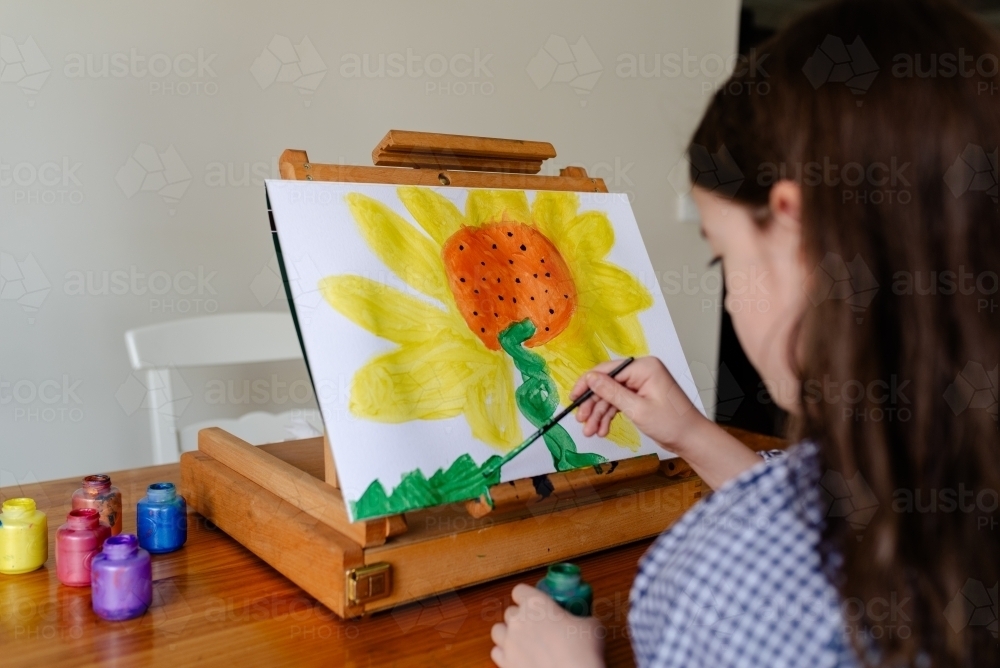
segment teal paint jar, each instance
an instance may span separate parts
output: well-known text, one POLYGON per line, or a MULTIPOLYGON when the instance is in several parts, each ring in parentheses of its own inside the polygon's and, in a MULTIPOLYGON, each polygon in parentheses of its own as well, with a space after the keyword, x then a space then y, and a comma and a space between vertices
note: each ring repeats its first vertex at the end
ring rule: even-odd
POLYGON ((590 616, 593 596, 591 586, 582 580, 581 572, 578 566, 568 563, 558 563, 549 566, 547 575, 539 581, 536 587, 551 597, 559 605, 573 615, 584 617, 590 616))

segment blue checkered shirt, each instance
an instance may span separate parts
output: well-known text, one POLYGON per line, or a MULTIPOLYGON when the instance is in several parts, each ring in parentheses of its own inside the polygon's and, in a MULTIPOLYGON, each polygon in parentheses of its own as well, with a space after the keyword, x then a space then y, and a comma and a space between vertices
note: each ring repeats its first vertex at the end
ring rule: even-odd
POLYGON ((839 667, 859 665, 847 634, 838 592, 824 572, 819 551, 824 510, 818 488, 820 469, 817 446, 804 442, 784 452, 763 453, 765 460, 701 501, 655 542, 643 558, 630 597, 629 625, 638 666, 720 668, 742 666, 777 668, 796 666, 839 667))

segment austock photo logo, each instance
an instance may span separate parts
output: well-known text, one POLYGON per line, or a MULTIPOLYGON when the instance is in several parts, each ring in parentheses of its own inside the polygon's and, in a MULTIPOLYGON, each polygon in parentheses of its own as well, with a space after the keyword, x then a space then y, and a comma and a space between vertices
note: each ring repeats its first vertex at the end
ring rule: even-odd
POLYGON ((713 373, 711 367, 702 362, 695 361, 690 364, 691 372, 703 404, 707 406, 715 402, 715 418, 717 422, 726 422, 732 419, 746 396, 728 367, 724 362, 720 363, 718 374, 713 373))
POLYGON ((218 77, 213 68, 213 63, 218 54, 206 52, 203 47, 191 52, 169 53, 145 53, 133 46, 128 52, 104 53, 90 53, 74 52, 66 55, 63 73, 67 79, 112 79, 148 82, 149 95, 188 97, 200 95, 214 96, 219 92, 218 77))
MULTIPOLYGON (((879 71, 879 67, 859 36, 849 45, 839 37, 828 35, 806 62, 802 70, 815 90, 828 83, 843 83, 856 95, 861 96, 869 89, 879 71)), ((863 102, 859 99, 856 105, 861 106, 863 102)))
POLYGON ((32 97, 38 93, 47 79, 52 69, 33 38, 29 36, 20 45, 13 37, 0 33, 0 84, 9 84, 17 86, 28 98, 29 107, 35 105, 32 97))
POLYGON ((566 83, 581 97, 580 102, 581 107, 586 106, 587 102, 584 98, 594 89, 603 71, 603 66, 583 35, 574 44, 570 45, 567 38, 552 33, 527 66, 525 70, 539 91, 552 83, 566 83))
POLYGON ((809 277, 809 284, 806 292, 811 303, 816 306, 827 300, 844 300, 856 315, 857 324, 863 323, 864 313, 875 297, 880 286, 867 265, 858 254, 851 262, 846 262, 839 254, 828 253, 809 277))
POLYGON ((945 182, 955 197, 959 198, 969 192, 982 192, 996 203, 1000 200, 998 192, 998 182, 1000 182, 1000 169, 998 169, 998 148, 989 153, 981 146, 969 143, 946 173, 944 177, 945 182))
MULTIPOLYGON (((819 494, 825 517, 845 519, 851 528, 861 533, 867 526, 878 509, 879 503, 873 492, 859 471, 849 478, 837 471, 827 470, 819 481, 819 494)), ((856 539, 862 540, 859 534, 856 539)))
POLYGON ((9 301, 17 303, 27 315, 28 324, 34 324, 35 320, 34 316, 42 305, 51 289, 51 285, 34 256, 29 253, 20 260, 14 255, 0 250, 0 301, 9 301))
MULTIPOLYGON (((156 192, 168 206, 176 205, 184 195, 192 180, 192 175, 172 144, 161 154, 151 144, 141 143, 116 174, 115 179, 124 195, 129 199, 141 192, 156 192)), ((175 208, 168 208, 169 215, 175 214, 175 208)))
POLYGON ((13 163, 5 163, 0 157, 0 188, 11 188, 13 205, 28 205, 81 204, 84 200, 83 186, 77 174, 82 166, 80 162, 64 156, 53 160, 40 161, 24 161, 13 163))
POLYGON ((688 195, 694 185, 718 196, 730 198, 734 196, 745 179, 743 172, 739 169, 727 148, 723 144, 717 152, 713 153, 703 146, 695 144, 690 147, 689 154, 682 157, 674 166, 668 175, 668 181, 679 195, 688 195), (694 170, 694 179, 690 179, 692 166, 694 170))
MULTIPOLYGON (((327 73, 327 67, 308 36, 304 36, 296 45, 288 37, 276 34, 251 65, 250 72, 262 90, 266 90, 274 84, 287 84, 297 90, 301 95, 308 96, 315 94, 327 73)), ((310 107, 311 100, 305 98, 303 106, 310 107)))
MULTIPOLYGON (((394 607, 390 613, 402 632, 406 634, 419 629, 426 633, 436 632, 442 639, 450 640, 456 637, 469 616, 469 612, 460 595, 452 589, 415 602, 394 607)), ((446 645, 447 650, 452 645, 446 645)))
POLYGON ((992 370, 988 370, 979 362, 970 361, 956 377, 954 382, 945 390, 944 398, 948 405, 956 416, 970 409, 986 410, 992 417, 994 421, 998 421, 998 366, 994 366, 992 370))
POLYGON ((961 589, 949 603, 944 611, 944 615, 952 629, 955 633, 959 633, 970 627, 981 627, 991 634, 993 638, 998 638, 998 618, 1000 618, 1000 601, 998 601, 998 583, 994 583, 989 589, 981 580, 969 578, 961 589))
POLYGON ((131 416, 140 409, 148 410, 168 418, 176 418, 181 416, 192 399, 192 393, 182 375, 173 367, 131 372, 115 393, 115 398, 127 416, 131 416))

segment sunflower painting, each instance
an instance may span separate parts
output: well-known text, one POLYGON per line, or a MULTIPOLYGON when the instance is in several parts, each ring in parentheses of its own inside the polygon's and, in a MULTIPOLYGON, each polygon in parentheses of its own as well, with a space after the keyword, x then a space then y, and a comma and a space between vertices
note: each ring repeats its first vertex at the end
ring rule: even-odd
MULTIPOLYGON (((351 377, 338 379, 336 398, 326 399, 321 382, 316 389, 342 482, 360 483, 348 497, 353 519, 391 514, 480 496, 503 479, 571 469, 650 451, 634 426, 621 414, 614 419, 608 439, 584 438, 576 425, 557 425, 538 443, 508 462, 502 458, 570 401, 569 392, 578 378, 596 364, 612 358, 644 355, 650 352, 642 317, 665 323, 667 342, 677 341, 661 296, 610 257, 618 242, 610 213, 627 209, 632 256, 641 255, 640 271, 653 275, 627 202, 619 197, 618 205, 588 208, 574 192, 440 189, 349 184, 309 184, 317 210, 327 202, 339 218, 311 225, 284 224, 303 215, 283 216, 280 190, 291 186, 288 181, 267 183, 285 264, 307 258, 319 271, 307 327, 297 312, 313 382, 350 367, 351 377), (339 340, 357 353, 352 364, 316 364, 339 340), (342 248, 330 253, 343 259, 327 261, 322 237, 340 227, 342 248), (445 450, 452 458, 421 457, 419 451, 445 450), (323 332, 315 321, 334 321, 337 327, 323 332), (369 470, 357 481, 349 469, 369 470), (369 441, 346 444, 340 435, 369 441), (317 188, 329 190, 329 197, 315 197, 317 188)), ((298 313, 312 287, 301 281, 292 296, 298 313)), ((681 376, 690 376, 681 354, 681 376)))

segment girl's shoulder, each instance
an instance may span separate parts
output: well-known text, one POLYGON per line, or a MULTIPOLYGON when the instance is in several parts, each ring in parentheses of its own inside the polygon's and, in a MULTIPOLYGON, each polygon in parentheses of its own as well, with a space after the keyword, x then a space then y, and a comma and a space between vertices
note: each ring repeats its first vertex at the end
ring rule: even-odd
POLYGON ((817 446, 803 442, 782 453, 766 453, 761 463, 737 477, 696 505, 656 541, 643 558, 631 595, 630 628, 639 665, 770 665, 856 665, 845 631, 837 592, 826 576, 820 551, 824 515, 829 497, 819 485, 822 475, 817 446))

